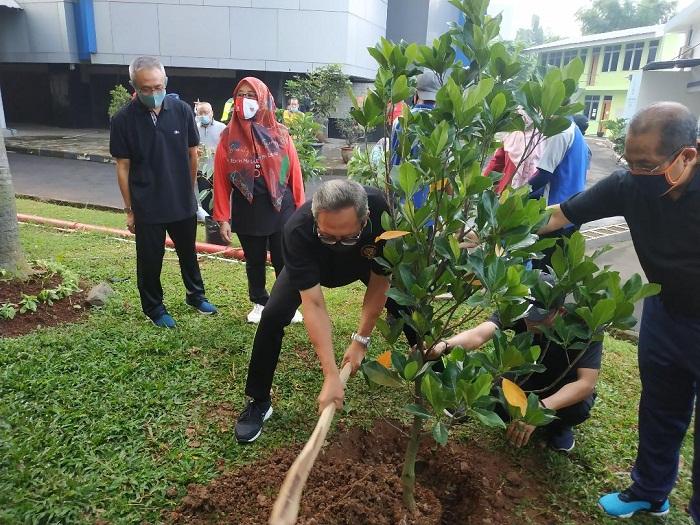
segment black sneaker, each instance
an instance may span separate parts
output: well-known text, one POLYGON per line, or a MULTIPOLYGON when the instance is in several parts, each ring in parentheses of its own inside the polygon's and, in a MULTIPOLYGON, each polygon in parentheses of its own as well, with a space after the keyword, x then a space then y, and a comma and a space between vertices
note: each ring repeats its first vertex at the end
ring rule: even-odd
POLYGON ((264 402, 251 399, 244 410, 239 416, 235 428, 235 437, 239 443, 249 443, 255 441, 261 434, 264 423, 274 413, 270 401, 264 402))

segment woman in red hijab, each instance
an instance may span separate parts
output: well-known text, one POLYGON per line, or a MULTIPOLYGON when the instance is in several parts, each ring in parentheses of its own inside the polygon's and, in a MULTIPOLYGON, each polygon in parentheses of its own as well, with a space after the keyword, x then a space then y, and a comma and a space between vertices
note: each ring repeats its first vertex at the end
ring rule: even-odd
MULTIPOLYGON (((221 236, 227 242, 231 242, 232 232, 236 233, 245 254, 249 296, 254 305, 247 318, 248 322, 258 323, 263 309, 269 297, 265 285, 265 268, 268 246, 276 276, 282 271, 283 264, 281 244, 283 226, 297 207, 305 202, 303 179, 297 153, 287 129, 276 121, 274 100, 267 86, 257 78, 247 77, 240 81, 233 92, 234 106, 232 118, 223 132, 215 155, 214 178, 214 219, 219 222, 221 236)), ((301 321, 301 315, 297 312, 294 321, 301 321)))

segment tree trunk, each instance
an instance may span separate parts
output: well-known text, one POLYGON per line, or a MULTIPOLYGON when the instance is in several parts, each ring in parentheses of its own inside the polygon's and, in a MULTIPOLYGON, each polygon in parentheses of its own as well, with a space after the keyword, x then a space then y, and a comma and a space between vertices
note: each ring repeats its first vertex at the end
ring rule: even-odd
POLYGON ((7 153, 5 146, 4 137, 0 130, 0 269, 15 274, 23 267, 23 260, 20 249, 15 198, 7 153))
MULTIPOLYGON (((405 454, 401 478, 402 488, 403 492, 402 497, 404 504, 411 514, 414 514, 416 510, 415 493, 415 465, 417 457, 423 425, 423 421, 419 416, 414 416, 409 440, 405 454)), ((416 392, 416 403, 420 398, 418 394, 419 390, 419 383, 417 380, 415 384, 416 392)))

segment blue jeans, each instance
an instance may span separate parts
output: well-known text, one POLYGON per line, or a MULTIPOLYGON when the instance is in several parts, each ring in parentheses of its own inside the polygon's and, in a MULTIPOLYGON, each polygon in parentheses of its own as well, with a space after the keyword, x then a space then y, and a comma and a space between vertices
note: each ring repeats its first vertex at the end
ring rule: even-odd
MULTIPOLYGON (((634 482, 632 488, 634 494, 642 499, 658 501, 663 500, 669 495, 677 478, 681 444, 690 423, 696 394, 696 384, 700 379, 700 318, 685 316, 673 313, 666 309, 658 296, 645 299, 640 331, 638 359, 642 389, 639 410, 639 445, 637 457, 631 476, 634 482)), ((693 470, 693 494, 689 508, 696 524, 700 524, 700 453, 700 425, 696 414, 693 470)))

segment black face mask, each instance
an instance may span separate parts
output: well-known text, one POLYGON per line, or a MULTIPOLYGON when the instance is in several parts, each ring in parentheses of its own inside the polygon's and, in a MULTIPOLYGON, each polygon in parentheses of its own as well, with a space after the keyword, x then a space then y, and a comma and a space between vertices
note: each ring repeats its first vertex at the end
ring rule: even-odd
POLYGON ((335 252, 340 253, 346 253, 351 251, 356 248, 358 244, 350 245, 344 245, 339 242, 331 245, 326 245, 329 249, 335 252))
POLYGON ((644 176, 640 175, 632 175, 632 179, 641 192, 650 197, 660 198, 673 187, 667 181, 664 175, 648 175, 644 176))

